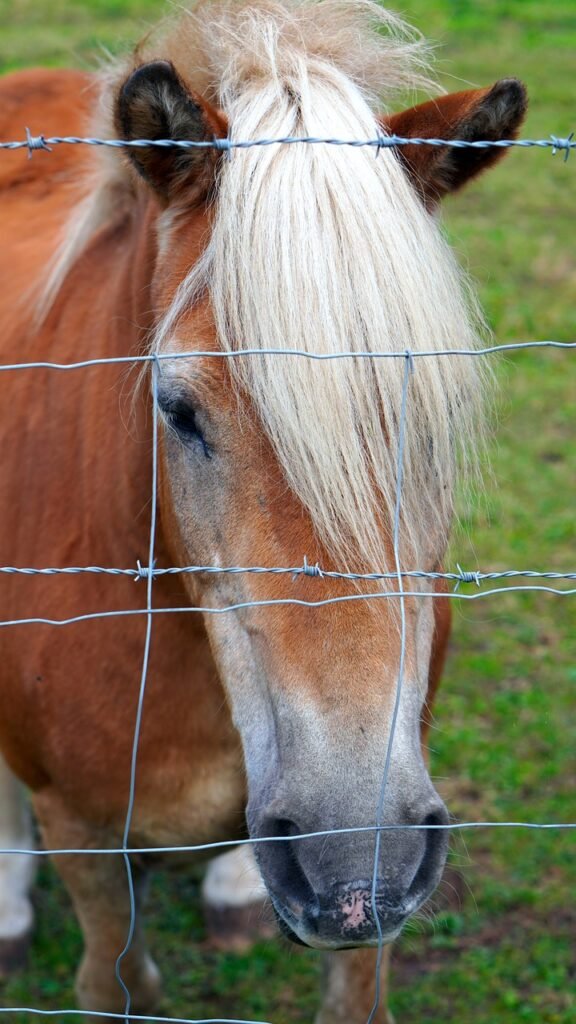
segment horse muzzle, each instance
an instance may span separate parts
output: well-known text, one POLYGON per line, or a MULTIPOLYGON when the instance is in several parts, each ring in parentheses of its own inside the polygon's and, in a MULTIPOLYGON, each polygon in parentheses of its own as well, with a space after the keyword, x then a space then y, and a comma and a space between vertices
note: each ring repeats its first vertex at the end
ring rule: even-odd
POLYGON ((448 842, 447 830, 438 827, 448 823, 448 813, 437 796, 420 820, 406 828, 383 829, 380 835, 376 885, 372 880, 376 857, 374 832, 362 832, 290 841, 289 835, 297 835, 296 828, 285 821, 267 822, 266 834, 286 836, 286 841, 256 844, 259 866, 282 930, 293 941, 320 949, 338 949, 378 945, 381 937, 385 944, 394 940, 409 917, 421 907, 440 881, 446 858, 448 842))
POLYGON ((405 907, 395 907, 388 904, 386 891, 381 887, 373 895, 371 883, 367 880, 356 883, 334 886, 331 892, 324 896, 318 897, 304 906, 289 901, 282 905, 273 897, 273 904, 281 932, 294 943, 320 949, 342 949, 377 945, 379 941, 376 917, 379 923, 383 943, 392 942, 399 934, 403 925, 415 908, 405 907))

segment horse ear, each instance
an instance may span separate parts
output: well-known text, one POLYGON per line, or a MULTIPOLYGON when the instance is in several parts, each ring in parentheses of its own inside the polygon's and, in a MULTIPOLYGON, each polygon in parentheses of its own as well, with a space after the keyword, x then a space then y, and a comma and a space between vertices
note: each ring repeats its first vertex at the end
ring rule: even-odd
MULTIPOLYGON (((137 67, 123 84, 117 96, 115 111, 116 130, 124 140, 147 139, 153 140, 164 139, 206 141, 227 136, 227 125, 224 117, 199 95, 191 92, 179 76, 172 64, 166 61, 156 61, 137 67)), ((185 190, 188 199, 199 200, 208 192, 213 182, 218 151, 212 148, 182 149, 175 147, 149 147, 127 148, 128 157, 138 172, 166 202, 185 190)))
MULTIPOLYGON (((527 107, 527 94, 524 85, 516 79, 503 79, 487 89, 465 91, 447 95, 419 105, 383 120, 382 124, 387 133, 402 137, 456 139, 468 141, 514 139, 524 119, 527 107)), ((464 149, 407 144, 398 147, 398 152, 413 182, 429 207, 433 207, 444 195, 457 190, 500 159, 506 152, 506 148, 464 149)))

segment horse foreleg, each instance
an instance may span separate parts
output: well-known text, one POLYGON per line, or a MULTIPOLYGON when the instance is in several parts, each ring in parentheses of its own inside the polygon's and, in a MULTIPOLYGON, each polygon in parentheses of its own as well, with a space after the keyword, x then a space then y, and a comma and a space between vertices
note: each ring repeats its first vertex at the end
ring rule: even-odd
MULTIPOLYGON (((328 952, 323 955, 323 999, 315 1024, 366 1024, 374 1003, 377 950, 359 949, 328 952)), ((393 1019, 387 1008, 387 994, 390 947, 386 946, 383 951, 382 963, 380 969, 380 998, 378 1007, 373 1018, 373 1024, 393 1024, 393 1019)))
MULTIPOLYGON (((123 1013, 125 1009, 125 995, 115 975, 116 959, 126 944, 131 918, 128 882, 125 862, 121 855, 89 853, 90 849, 104 848, 108 845, 103 834, 72 814, 55 792, 46 790, 35 796, 34 802, 47 848, 87 850, 86 854, 57 855, 53 859, 57 870, 71 895, 84 938, 84 954, 76 979, 77 998, 81 1009, 112 1013, 123 1013)), ((121 962, 121 975, 131 995, 131 1008, 134 1013, 149 1014, 155 1010, 160 996, 159 972, 146 950, 142 921, 142 907, 146 886, 146 873, 140 865, 133 865, 136 908, 136 923, 130 949, 121 962)))
POLYGON ((269 897, 256 863, 252 846, 245 844, 232 849, 210 861, 202 885, 202 902, 206 926, 211 944, 221 950, 238 952, 248 949, 256 940, 274 937, 278 931, 274 918, 269 897))
MULTIPOLYGON (((24 964, 32 933, 33 911, 29 896, 35 873, 35 858, 24 854, 0 854, 0 977, 6 976, 24 964)), ((0 754, 0 849, 34 849, 35 845, 31 818, 24 789, 8 767, 4 759, 0 754)))

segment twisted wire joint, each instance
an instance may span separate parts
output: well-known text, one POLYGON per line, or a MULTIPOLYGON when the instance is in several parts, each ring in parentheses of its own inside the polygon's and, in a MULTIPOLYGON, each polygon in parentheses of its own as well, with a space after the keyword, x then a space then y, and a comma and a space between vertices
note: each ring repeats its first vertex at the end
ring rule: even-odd
POLYGON ((213 141, 213 145, 216 150, 224 152, 225 158, 228 162, 231 159, 232 141, 229 136, 223 137, 214 137, 213 141))

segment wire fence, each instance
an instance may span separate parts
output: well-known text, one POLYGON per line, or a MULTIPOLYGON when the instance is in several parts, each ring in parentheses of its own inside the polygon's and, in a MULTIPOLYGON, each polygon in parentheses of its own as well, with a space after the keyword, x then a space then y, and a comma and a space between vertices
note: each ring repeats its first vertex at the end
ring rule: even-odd
MULTIPOLYGON (((514 592, 544 592, 560 596, 576 595, 576 587, 560 587, 528 582, 482 589, 485 583, 502 583, 508 580, 575 581, 576 573, 513 569, 498 571, 467 571, 457 565, 454 571, 438 572, 402 568, 400 526, 406 420, 411 378, 417 371, 416 359, 447 356, 484 357, 497 353, 550 347, 570 352, 576 349, 576 343, 545 340, 498 344, 474 350, 367 352, 340 351, 328 354, 278 348, 231 351, 195 351, 88 359, 66 363, 43 361, 0 364, 0 372, 34 370, 71 371, 106 365, 151 364, 152 444, 151 515, 146 563, 124 568, 111 566, 58 566, 52 567, 0 566, 0 575, 45 576, 85 574, 128 578, 146 584, 146 606, 81 614, 61 619, 34 617, 0 621, 0 628, 38 624, 55 626, 120 616, 143 616, 147 620, 136 714, 131 749, 129 793, 121 846, 104 848, 0 849, 0 855, 28 855, 39 858, 61 854, 122 856, 125 865, 130 904, 130 923, 124 948, 117 955, 116 976, 125 998, 124 1014, 90 1011, 90 1016, 121 1020, 158 1021, 168 1024, 263 1024, 268 1022, 221 1017, 198 1019, 139 1015, 131 1012, 131 995, 122 973, 123 963, 131 947, 136 927, 136 906, 131 854, 220 852, 234 846, 303 841, 307 839, 361 833, 373 833, 375 842, 371 888, 371 908, 378 936, 374 1003, 366 1024, 372 1024, 380 1002, 380 970, 384 945, 376 898, 381 837, 384 831, 458 831, 486 828, 518 828, 530 830, 575 830, 576 822, 467 821, 422 825, 391 824, 383 822, 387 786, 403 687, 406 650, 406 598, 467 601, 514 592), (345 602, 393 598, 400 608, 400 650, 390 730, 383 756, 382 776, 374 823, 368 826, 332 829, 290 835, 187 845, 143 847, 130 845, 138 767, 138 756, 154 617, 160 614, 202 613, 211 615, 228 614, 247 608, 287 605, 314 608, 345 602), (158 410, 158 375, 162 361, 180 359, 229 359, 269 355, 316 360, 347 359, 400 359, 404 361, 400 417, 393 538, 394 571, 364 573, 324 570, 318 563, 310 564, 304 554, 301 566, 239 566, 193 565, 157 567, 156 562, 159 415, 158 410), (287 598, 240 602, 223 606, 154 607, 153 582, 164 575, 257 574, 351 581, 396 582, 396 589, 354 593, 318 600, 287 598), (453 588, 442 591, 405 589, 407 580, 444 581, 453 588), (476 587, 472 592, 462 592, 461 586, 476 587)), ((178 149, 215 148, 230 158, 232 151, 257 146, 302 144, 373 147, 377 157, 381 149, 409 145, 461 148, 540 148, 563 153, 565 162, 576 145, 573 133, 567 137, 552 135, 548 139, 494 140, 469 140, 383 136, 362 140, 293 137, 244 141, 217 139, 199 142, 188 140, 125 140, 36 135, 26 129, 26 139, 0 142, 0 151, 48 152, 59 145, 82 145, 123 149, 153 146, 178 149)), ((22 1013, 44 1016, 77 1016, 82 1010, 43 1010, 32 1007, 2 1007, 0 1013, 22 1013)))
POLYGON ((539 148, 552 150, 553 154, 563 152, 565 162, 576 145, 573 131, 567 138, 552 134, 546 139, 472 140, 413 137, 380 134, 370 139, 340 139, 327 137, 295 136, 249 140, 234 140, 230 137, 207 140, 137 139, 127 140, 72 136, 46 136, 42 134, 33 136, 27 127, 25 139, 0 142, 0 150, 12 151, 26 149, 30 158, 34 152, 43 150, 49 152, 58 145, 82 145, 122 149, 133 149, 154 147, 187 150, 212 148, 230 154, 232 150, 277 145, 292 145, 297 144, 345 146, 355 148, 374 147, 377 156, 381 150, 401 146, 429 146, 438 148, 473 149, 539 148))

